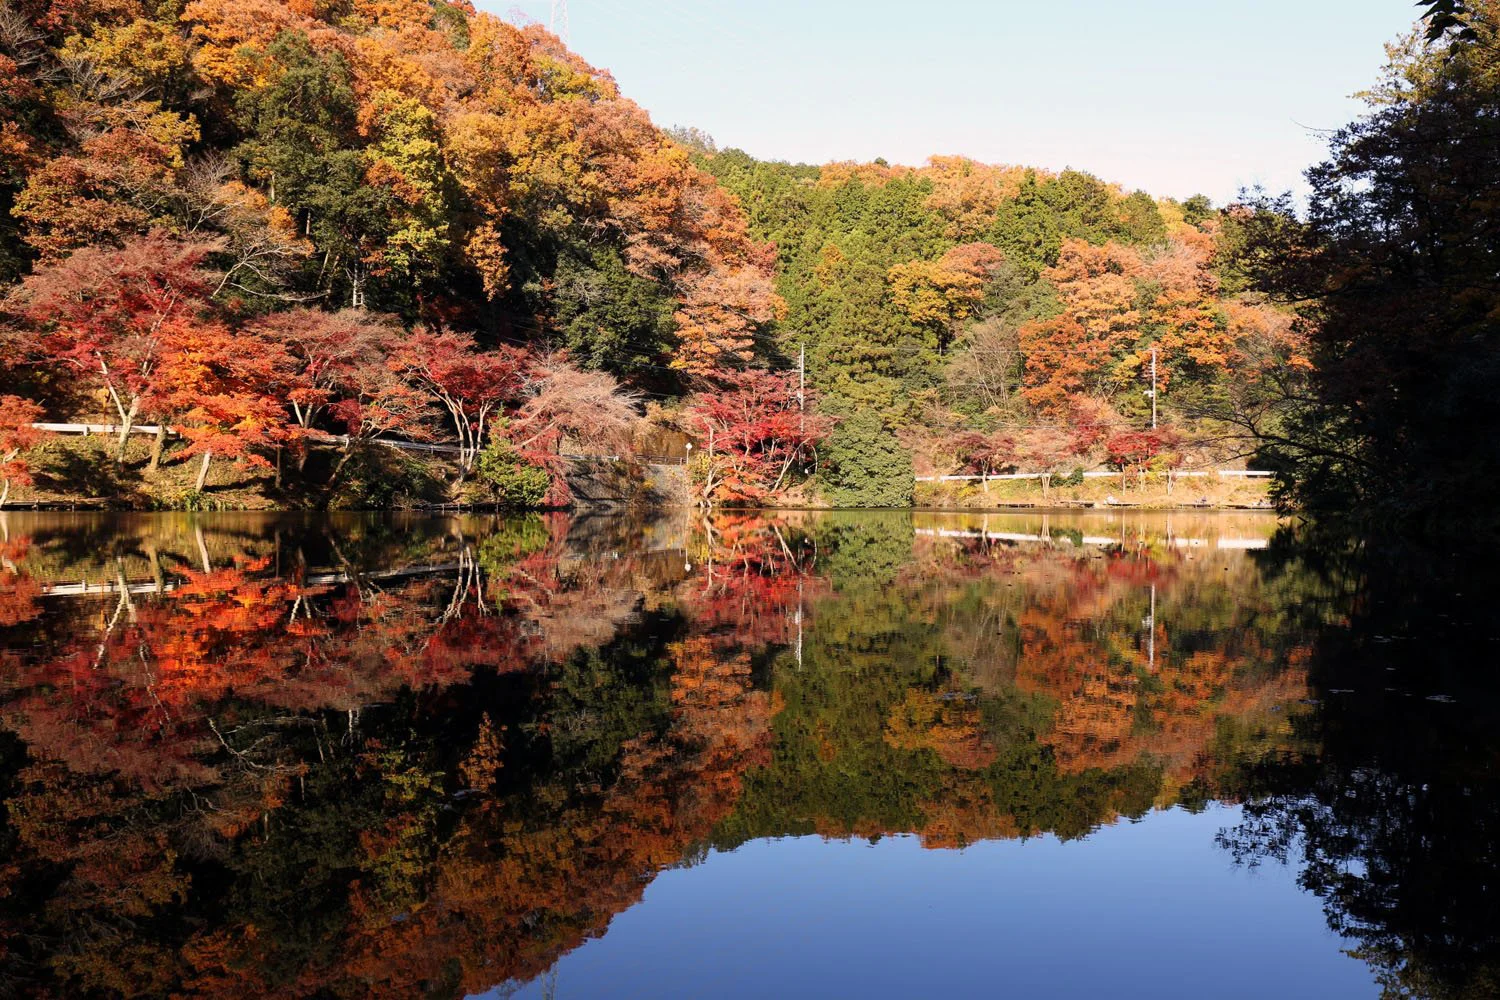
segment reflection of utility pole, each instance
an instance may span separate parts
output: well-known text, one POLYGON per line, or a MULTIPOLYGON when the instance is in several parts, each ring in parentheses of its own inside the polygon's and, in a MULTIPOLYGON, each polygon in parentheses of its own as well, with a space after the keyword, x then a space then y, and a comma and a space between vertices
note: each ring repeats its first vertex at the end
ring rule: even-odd
POLYGON ((1143 622, 1148 631, 1148 665, 1151 672, 1155 672, 1155 660, 1154 643, 1156 623, 1155 619, 1156 585, 1152 584, 1150 588, 1150 608, 1148 616, 1143 622))
POLYGON ((795 620, 797 628, 796 651, 796 658, 799 672, 803 665, 803 583, 799 577, 798 586, 798 607, 795 620))

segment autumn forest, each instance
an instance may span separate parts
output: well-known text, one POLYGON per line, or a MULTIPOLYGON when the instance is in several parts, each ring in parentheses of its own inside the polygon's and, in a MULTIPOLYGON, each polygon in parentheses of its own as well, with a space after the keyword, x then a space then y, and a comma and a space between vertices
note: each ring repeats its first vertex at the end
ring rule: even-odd
MULTIPOLYGON (((844 160, 798 163, 719 143, 731 121, 667 121, 645 78, 591 64, 540 22, 465 0, 0 0, 0 1000, 149 997, 531 999, 561 996, 1189 996, 1451 1000, 1500 995, 1500 742, 1495 491, 1500 482, 1500 0, 1423 0, 1370 65, 1350 121, 1329 123, 1296 190, 1142 191, 1078 164, 941 155, 844 160)), ((1216 71, 1201 51, 1161 60, 1174 88, 1216 71)), ((832 91, 808 91, 820 126, 840 113, 832 91)), ((960 126, 1032 147, 967 109, 960 126)), ((760 96, 727 62, 719 81, 760 96)))
POLYGON ((116 507, 391 507, 448 504, 567 507, 580 467, 608 466, 636 500, 721 505, 891 506, 965 500, 949 491, 914 495, 913 477, 1035 472, 1043 489, 1095 469, 1118 471, 1120 490, 1246 463, 1277 473, 1272 494, 1281 505, 1409 518, 1473 486, 1474 474, 1441 472, 1412 490, 1413 447, 1439 415, 1410 408, 1418 379, 1452 418, 1484 384, 1486 366, 1461 365, 1455 344, 1493 332, 1493 295, 1468 281, 1494 226, 1475 215, 1497 183, 1487 149, 1496 78, 1494 4, 1434 2, 1414 34, 1391 45, 1387 77, 1366 95, 1370 114, 1335 137, 1306 206, 1253 191, 1229 206, 1129 191, 1092 175, 935 156, 919 168, 856 162, 812 166, 760 161, 691 128, 661 129, 612 82, 543 29, 438 0, 6 0, 0 10, 0 504, 90 501, 116 507), (1441 129, 1457 182, 1446 186, 1418 161, 1441 129), (1406 213, 1412 176, 1435 214, 1406 213), (653 474, 651 466, 687 462, 687 476, 653 474), (82 423, 100 428, 90 439, 57 432, 82 423), (1443 307, 1401 290, 1435 287, 1443 307), (1432 252, 1400 256, 1413 239, 1432 252), (1474 288, 1457 303, 1441 289, 1474 288))

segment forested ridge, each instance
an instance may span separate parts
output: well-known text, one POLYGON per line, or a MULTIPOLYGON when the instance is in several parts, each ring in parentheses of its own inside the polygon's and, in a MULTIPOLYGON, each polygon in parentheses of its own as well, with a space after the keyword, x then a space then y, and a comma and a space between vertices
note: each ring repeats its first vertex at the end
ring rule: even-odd
MULTIPOLYGON (((1080 170, 1050 171, 936 155, 923 166, 762 162, 692 129, 662 130, 612 82, 545 31, 440 0, 165 0, 4 0, 0 15, 0 340, 2 497, 87 494, 141 506, 234 504, 255 493, 285 504, 375 506, 431 502, 568 504, 567 468, 577 454, 676 460, 692 440, 692 499, 705 504, 810 502, 857 506, 910 504, 913 474, 1028 472, 1066 481, 1099 466, 1120 471, 1122 487, 1246 460, 1279 472, 1278 495, 1287 505, 1405 512, 1437 497, 1409 495, 1413 443, 1447 411, 1400 414, 1414 394, 1392 397, 1426 346, 1387 343, 1377 328, 1410 329, 1418 303, 1376 247, 1407 217, 1452 254, 1413 280, 1460 310, 1429 310, 1416 326, 1444 343, 1493 331, 1493 274, 1455 286, 1450 260, 1485 269, 1494 166, 1485 159, 1404 164, 1372 147, 1410 131, 1444 126, 1445 149, 1480 151, 1494 122, 1494 3, 1431 2, 1425 31, 1397 45, 1369 115, 1334 139, 1332 160, 1310 172, 1310 206, 1250 194, 1229 207, 1127 191, 1080 170), (45 419, 99 422, 119 428, 114 447, 51 440, 31 426, 45 419), (421 462, 372 442, 434 442, 454 449, 451 462, 421 462), (1351 308, 1350 276, 1365 274, 1386 298, 1381 309, 1351 308), (1454 205, 1456 227, 1430 226, 1415 202, 1454 205)), ((1486 387, 1486 360, 1438 388, 1457 407, 1486 387)))

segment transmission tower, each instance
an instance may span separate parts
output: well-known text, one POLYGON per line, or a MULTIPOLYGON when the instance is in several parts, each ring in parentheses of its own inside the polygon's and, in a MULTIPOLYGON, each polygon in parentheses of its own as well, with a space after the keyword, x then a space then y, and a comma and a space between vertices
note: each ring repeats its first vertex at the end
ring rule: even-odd
POLYGON ((551 0, 549 28, 553 34, 560 38, 565 44, 569 42, 569 20, 567 0, 551 0))

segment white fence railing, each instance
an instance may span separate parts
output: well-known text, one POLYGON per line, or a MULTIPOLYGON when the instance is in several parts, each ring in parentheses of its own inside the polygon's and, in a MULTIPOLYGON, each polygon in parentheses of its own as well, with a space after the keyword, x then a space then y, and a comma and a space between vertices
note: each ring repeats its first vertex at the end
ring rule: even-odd
MULTIPOLYGON (((120 434, 120 425, 77 423, 32 423, 32 427, 38 430, 62 434, 75 434, 87 436, 92 434, 111 435, 120 434)), ((373 438, 367 440, 371 443, 399 450, 447 454, 461 454, 461 449, 456 445, 435 444, 397 439, 373 438)), ((311 430, 308 434, 309 439, 320 444, 349 445, 351 437, 311 430)), ((562 457, 577 460, 600 461, 619 461, 619 455, 583 455, 564 453, 562 457)), ((156 435, 162 429, 157 425, 132 425, 130 433, 156 435)), ((175 432, 169 430, 168 434, 175 436, 175 432)))

